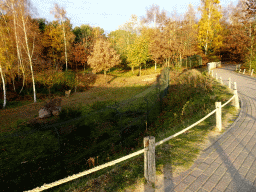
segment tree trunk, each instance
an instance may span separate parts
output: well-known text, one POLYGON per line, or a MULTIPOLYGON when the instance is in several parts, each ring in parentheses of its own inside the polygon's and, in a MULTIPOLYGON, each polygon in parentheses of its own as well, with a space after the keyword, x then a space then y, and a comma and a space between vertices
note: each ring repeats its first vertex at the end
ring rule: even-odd
POLYGON ((134 75, 134 66, 132 66, 132 72, 134 75))
POLYGON ((22 70, 21 68, 23 75, 23 82, 22 87, 19 93, 19 95, 22 91, 24 87, 25 83, 25 77, 26 79, 25 75, 25 71, 23 67, 24 67, 22 64, 22 70))
POLYGON ((3 84, 3 91, 4 97, 3 108, 7 107, 6 106, 6 91, 5 80, 3 74, 3 72, 0 64, 0 71, 3 84))
POLYGON ((141 76, 141 66, 140 64, 140 69, 139 76, 141 76))
POLYGON ((180 69, 182 66, 182 62, 181 53, 180 55, 180 63, 179 61, 180 65, 180 69))
POLYGON ((155 72, 157 68, 156 60, 155 63, 155 72))
POLYGON ((21 53, 19 45, 18 37, 17 36, 16 17, 16 13, 14 7, 14 3, 12 3, 12 9, 14 13, 13 14, 13 18, 14 30, 16 45, 17 52, 18 62, 19 60, 18 65, 18 78, 19 76, 19 67, 21 66, 22 69, 21 69, 23 76, 23 84, 21 89, 19 93, 21 93, 24 87, 25 81, 25 72, 23 64, 22 65, 21 53))
MULTIPOLYGON (((34 97, 34 103, 36 103, 36 94, 35 83, 33 70, 32 57, 32 53, 31 55, 28 42, 27 33, 27 32, 25 24, 24 17, 22 16, 23 27, 25 38, 27 53, 29 60, 30 67, 32 78, 33 89, 34 97)), ((34 43, 33 41, 33 45, 34 47, 34 43)))
POLYGON ((61 20, 63 28, 64 38, 65 52, 65 56, 66 68, 66 72, 68 68, 67 63, 67 54, 66 41, 66 36, 65 29, 63 21, 63 19, 61 16, 61 20))

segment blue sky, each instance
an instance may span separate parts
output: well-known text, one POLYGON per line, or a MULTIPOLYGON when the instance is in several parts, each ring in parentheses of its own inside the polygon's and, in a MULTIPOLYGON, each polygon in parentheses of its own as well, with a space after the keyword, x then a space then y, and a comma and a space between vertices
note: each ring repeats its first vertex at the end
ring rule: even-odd
MULTIPOLYGON (((77 0, 31 0, 32 4, 37 10, 39 18, 45 18, 49 21, 55 20, 53 16, 50 12, 54 5, 54 3, 58 3, 60 7, 64 7, 67 12, 67 16, 71 21, 73 28, 82 24, 88 24, 95 27, 99 26, 107 32, 113 31, 117 29, 121 25, 128 21, 133 13, 139 17, 146 15, 146 10, 153 4, 159 5, 161 11, 163 9, 171 13, 175 10, 178 14, 182 14, 186 12, 190 2, 194 7, 195 10, 201 4, 201 0, 160 0, 156 1, 150 0, 128 0, 124 1, 120 0, 119 1, 113 0, 89 0, 91 1, 77 0)), ((226 6, 232 1, 235 6, 238 0, 220 0, 221 6, 226 6)))

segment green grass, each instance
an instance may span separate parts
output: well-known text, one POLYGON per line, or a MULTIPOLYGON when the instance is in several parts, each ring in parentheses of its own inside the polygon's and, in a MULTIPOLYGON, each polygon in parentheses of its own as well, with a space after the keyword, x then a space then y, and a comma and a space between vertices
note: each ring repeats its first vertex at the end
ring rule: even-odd
MULTIPOLYGON (((200 79, 195 79, 190 85, 191 91, 184 92, 188 88, 184 83, 187 81, 186 76, 172 83, 175 87, 170 88, 170 94, 168 95, 164 112, 160 114, 155 124, 150 127, 146 135, 154 135, 156 138, 156 142, 176 133, 195 122, 211 111, 215 108, 214 101, 220 101, 224 102, 229 99, 232 95, 226 87, 222 86, 215 81, 206 76, 200 79), (206 91, 197 93, 191 94, 195 85, 202 88, 200 91, 206 91), (173 106, 178 104, 181 105, 173 110, 173 106), (190 95, 189 104, 186 104, 187 98, 190 95), (180 86, 177 82, 181 82, 180 86), (180 98, 174 96, 178 95, 180 98), (187 107, 184 107, 185 103, 187 107), (182 111, 184 115, 181 115, 182 111)), ((50 190, 51 191, 98 191, 102 190, 107 191, 122 191, 128 187, 133 186, 136 182, 141 183, 145 183, 143 176, 143 155, 140 155, 124 162, 120 163, 112 168, 107 168, 98 172, 76 180, 50 190)), ((201 144, 205 141, 207 135, 215 129, 215 117, 214 115, 209 118, 188 132, 177 137, 156 148, 156 163, 157 173, 160 174, 164 172, 164 167, 168 164, 172 166, 174 173, 176 169, 186 169, 191 166, 202 148, 201 144)), ((235 115, 237 111, 230 104, 222 109, 224 120, 228 113, 235 115)), ((142 139, 139 140, 142 144, 142 139)))
MULTIPOLYGON (((115 69, 111 69, 107 74, 119 77, 128 77, 139 76, 139 70, 140 72, 139 68, 135 68, 133 73, 131 70, 124 70, 120 68, 113 68, 115 69), (121 73, 119 72, 122 71, 121 73)), ((149 75, 157 73, 160 73, 162 68, 158 66, 156 71, 155 72, 155 67, 153 66, 151 67, 147 67, 145 71, 145 68, 142 68, 141 71, 141 75, 149 75)))
MULTIPOLYGON (((137 97, 132 106, 127 109, 123 108, 118 110, 123 113, 121 118, 116 114, 116 110, 108 109, 102 112, 96 112, 99 110, 109 105, 115 104, 117 100, 98 101, 86 106, 79 105, 76 107, 64 107, 60 115, 59 123, 84 115, 87 116, 78 121, 72 121, 68 124, 57 128, 58 132, 55 129, 37 130, 42 124, 35 123, 37 124, 26 125, 26 120, 17 121, 17 134, 29 131, 34 133, 27 136, 23 136, 12 138, 6 138, 0 142, 3 149, 3 153, 1 153, 1 164, 6 165, 3 169, 7 170, 5 176, 8 180, 11 180, 13 174, 18 175, 24 172, 27 173, 21 177, 16 178, 16 181, 12 180, 10 185, 15 186, 13 182, 18 183, 22 183, 29 178, 28 169, 30 167, 41 167, 49 165, 45 170, 40 170, 40 173, 33 172, 33 177, 37 178, 28 182, 23 187, 27 188, 27 187, 35 185, 37 186, 40 178, 45 182, 49 182, 61 178, 63 174, 70 174, 76 173, 76 170, 88 169, 88 166, 85 161, 83 166, 72 165, 68 162, 76 162, 81 161, 81 157, 85 157, 89 158, 89 155, 95 153, 99 154, 107 152, 103 150, 108 150, 108 142, 119 143, 119 131, 129 120, 133 121, 133 118, 125 117, 126 110, 135 111, 143 106, 141 104, 143 101, 145 109, 145 100, 141 97, 137 97), (77 128, 76 135, 72 135, 62 136, 60 141, 58 138, 62 128, 69 128, 68 127, 77 128), (71 153, 61 155, 57 152, 61 146, 66 140, 69 144, 67 151, 72 151, 72 155, 71 153), (62 159, 62 155, 66 157, 64 161, 56 162, 51 164, 52 158, 54 157, 62 159), (73 173, 68 170, 64 173, 63 173, 62 169, 64 164, 68 168, 73 170, 73 173), (113 135, 117 135, 118 137, 107 141, 101 142, 103 140, 113 135), (86 147, 81 152, 80 146, 89 146, 93 144, 93 148, 86 147), (9 161, 10 156, 16 156, 14 160, 10 162, 9 161), (56 171, 46 178, 52 170, 56 171), (119 117, 119 121, 116 121, 115 117, 119 117), (91 114, 87 115, 89 111, 91 114), (104 128, 99 130, 102 126, 104 128), (83 138, 80 136, 84 134, 83 138), (20 164, 25 164, 21 166, 20 164)), ((137 92, 145 90, 148 86, 143 87, 137 85, 125 88, 133 90, 129 92, 128 97, 137 92)), ((110 156, 110 160, 115 158, 122 157, 124 150, 118 145, 115 146, 116 154, 110 156)), ((106 160, 107 154, 103 154, 103 158, 99 159, 99 163, 104 163, 106 160)), ((118 99, 123 98, 117 88, 113 94, 119 95, 118 99)), ((137 137, 129 137, 126 143, 132 142, 137 137)), ((104 92, 95 93, 95 97, 104 96, 104 92)), ((131 126, 136 127, 140 126, 141 122, 136 122, 131 126)), ((143 97, 152 95, 152 92, 149 92, 143 97)), ((1 136, 8 136, 8 133, 1 133, 1 136)), ((125 107, 131 103, 126 103, 125 107)), ((45 123, 46 127, 49 124, 45 123)))
MULTIPOLYGON (((144 136, 151 135, 156 136, 156 142, 173 134, 197 121, 210 111, 214 109, 214 101, 221 101, 223 102, 229 99, 232 95, 225 87, 221 86, 206 75, 204 76, 199 75, 195 72, 182 74, 178 79, 172 79, 168 95, 162 102, 162 106, 155 105, 155 100, 153 92, 146 94, 147 98, 150 98, 147 106, 143 97, 137 98, 129 108, 121 107, 120 112, 131 111, 138 111, 148 108, 152 110, 148 114, 148 118, 151 123, 147 128, 143 125, 141 130, 140 123, 145 124, 145 121, 138 120, 131 125, 135 128, 132 134, 128 135, 124 146, 114 145, 114 153, 110 154, 109 161, 119 158, 136 150, 142 148, 142 141, 144 136), (159 107, 164 110, 160 114, 159 107)), ((85 170, 89 168, 87 162, 83 159, 89 155, 92 157, 100 156, 98 164, 106 163, 107 153, 109 143, 117 143, 120 141, 114 137, 111 140, 111 135, 119 134, 116 127, 123 127, 132 118, 125 115, 131 115, 132 113, 125 113, 120 117, 116 110, 109 109, 104 112, 96 113, 82 120, 75 123, 78 126, 76 131, 72 134, 62 137, 62 143, 69 140, 69 150, 74 152, 65 154, 65 160, 54 164, 56 169, 52 167, 47 170, 40 170, 36 173, 33 173, 35 178, 40 175, 49 175, 51 170, 56 170, 51 176, 54 180, 62 179, 64 165, 73 169, 73 173, 67 170, 68 175, 85 170), (100 129, 96 128, 100 125, 105 125, 100 129), (110 140, 105 141, 103 140, 110 137, 110 140), (98 143, 101 139, 104 142, 98 143), (118 116, 119 121, 116 120, 118 116)), ((117 165, 100 171, 52 189, 48 191, 64 191, 68 189, 71 191, 77 190, 84 191, 98 191, 103 188, 106 191, 121 191, 138 181, 143 182, 143 155, 140 155, 117 165)), ((193 162, 200 150, 199 143, 204 141, 204 137, 214 128, 215 121, 213 116, 186 134, 184 134, 156 148, 156 158, 157 172, 160 173, 167 162, 176 167, 188 168, 193 162)), ((40 160, 45 161, 48 156, 49 151, 56 153, 58 148, 58 137, 54 131, 49 130, 42 132, 37 132, 19 146, 22 140, 15 141, 10 139, 5 143, 0 143, 6 149, 13 147, 9 151, 16 154, 15 160, 7 166, 15 173, 23 170, 13 170, 19 162, 29 161, 28 166, 35 166, 31 160, 32 159, 38 162, 40 160), (25 146, 38 146, 32 151, 25 146), (47 149, 48 153, 43 151, 47 149)), ((64 109, 60 116, 64 120, 86 114, 88 111, 98 110, 116 101, 111 101, 99 102, 99 101, 87 108, 79 107, 74 109, 68 108, 64 109)), ((36 127, 29 128, 21 125, 20 131, 35 129, 36 127)), ((232 108, 227 106, 227 110, 223 109, 224 117, 232 108)), ((3 154, 4 162, 7 163, 9 154, 3 154)), ((45 183, 51 182, 51 178, 44 178, 45 183)), ((72 122, 64 127, 74 126, 74 122, 72 122)), ((22 182, 27 177, 21 177, 18 182, 22 182)))

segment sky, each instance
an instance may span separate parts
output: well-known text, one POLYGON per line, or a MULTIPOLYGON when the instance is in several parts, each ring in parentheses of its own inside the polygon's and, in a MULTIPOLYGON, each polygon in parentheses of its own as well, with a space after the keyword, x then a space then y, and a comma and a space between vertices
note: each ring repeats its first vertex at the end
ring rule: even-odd
MULTIPOLYGON (((62 7, 66 10, 67 14, 66 15, 70 20, 73 27, 77 26, 81 26, 83 24, 89 24, 90 26, 103 28, 106 33, 108 33, 111 31, 117 30, 119 26, 130 20, 129 19, 133 13, 139 17, 146 15, 146 10, 150 8, 151 5, 155 4, 160 7, 160 11, 164 10, 170 13, 176 12, 178 14, 184 14, 187 10, 189 3, 191 3, 196 11, 198 6, 200 6, 201 2, 200 0, 160 0, 156 1, 150 0, 128 0, 124 1, 120 0, 89 0, 91 1, 80 0, 31 0, 31 2, 36 9, 38 14, 36 17, 39 18, 46 18, 47 21, 55 20, 54 16, 50 14, 50 10, 53 8, 55 3, 62 7)), ((232 1, 235 6, 238 0, 219 0, 222 7, 226 6, 232 1)))

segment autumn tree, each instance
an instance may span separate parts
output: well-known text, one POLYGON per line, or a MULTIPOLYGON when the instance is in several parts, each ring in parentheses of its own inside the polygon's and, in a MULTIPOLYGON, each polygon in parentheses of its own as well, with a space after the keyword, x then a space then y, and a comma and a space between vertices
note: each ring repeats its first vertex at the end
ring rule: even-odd
POLYGON ((183 23, 183 30, 186 31, 186 44, 185 42, 186 50, 186 56, 190 56, 198 53, 197 42, 197 38, 196 17, 196 13, 194 9, 192 4, 189 4, 188 7, 188 11, 185 13, 183 23))
POLYGON ((116 52, 111 46, 111 43, 101 38, 97 40, 94 46, 93 51, 91 55, 88 59, 88 63, 93 70, 95 72, 99 72, 103 70, 104 71, 104 75, 106 78, 106 71, 120 63, 120 57, 116 52))
POLYGON ((254 27, 255 23, 252 18, 250 14, 248 14, 247 9, 248 8, 246 2, 247 1, 238 1, 238 4, 235 6, 231 4, 228 7, 225 14, 227 16, 226 21, 223 21, 223 46, 221 50, 222 57, 237 62, 247 62, 250 68, 252 63, 255 50, 254 40, 255 34, 254 27))
POLYGON ((7 96, 6 89, 6 80, 5 75, 10 68, 13 61, 13 58, 10 53, 12 50, 12 45, 9 32, 10 30, 10 28, 6 25, 3 17, 0 17, 0 73, 2 82, 3 90, 3 108, 7 107, 6 106, 7 101, 6 94, 7 96))
POLYGON ((155 71, 157 67, 157 63, 161 63, 168 57, 167 52, 168 47, 169 49, 168 40, 163 32, 158 28, 144 28, 142 32, 143 36, 147 39, 148 43, 148 53, 150 57, 154 62, 155 60, 155 71))
MULTIPOLYGON (((137 15, 133 14, 132 14, 129 20, 122 25, 121 25, 117 28, 120 30, 128 31, 132 34, 140 35, 139 34, 143 26, 141 21, 138 19, 137 15)), ((132 42, 128 43, 131 44, 131 43, 132 42)), ((128 38, 129 40, 129 37, 128 38)))
POLYGON ((146 16, 142 17, 142 23, 144 23, 148 25, 151 25, 153 23, 154 28, 163 28, 161 27, 165 26, 167 19, 168 19, 167 14, 165 10, 160 11, 160 7, 157 5, 154 4, 149 7, 146 12, 146 16))
POLYGON ((250 45, 248 49, 249 53, 247 59, 248 57, 249 63, 247 60, 247 65, 249 65, 249 71, 251 71, 253 65, 254 69, 256 66, 256 54, 255 56, 256 46, 255 38, 256 32, 255 28, 256 26, 256 2, 252 0, 248 0, 244 2, 246 3, 245 17, 247 18, 247 27, 249 34, 248 33, 250 40, 250 45))
POLYGON ((63 7, 59 7, 57 3, 55 3, 53 10, 51 12, 52 15, 53 13, 55 18, 60 20, 62 27, 64 40, 65 54, 66 72, 68 68, 67 48, 66 32, 65 28, 64 21, 64 20, 68 19, 66 17, 66 12, 63 7))
POLYGON ((219 0, 202 0, 201 3, 201 7, 200 5, 199 10, 201 13, 201 18, 198 24, 198 39, 200 48, 204 51, 205 55, 206 55, 217 50, 221 47, 222 43, 222 39, 221 32, 222 29, 220 24, 220 20, 222 16, 221 13, 220 9, 219 0))
MULTIPOLYGON (((43 39, 42 43, 43 47, 43 56, 44 54, 46 60, 50 59, 54 66, 56 70, 62 69, 61 68, 60 64, 64 62, 65 63, 66 62, 65 51, 64 39, 62 29, 62 25, 57 21, 53 21, 46 25, 44 34, 42 39, 43 39)), ((66 33, 66 43, 67 53, 73 52, 71 48, 75 37, 75 36, 71 30, 73 28, 72 27, 68 18, 63 24, 65 25, 66 33)))
POLYGON ((85 71, 85 67, 89 56, 86 49, 88 48, 84 46, 82 42, 79 43, 77 43, 74 45, 74 49, 72 53, 73 57, 73 61, 75 62, 76 68, 76 72, 77 70, 77 65, 79 65, 83 66, 83 67, 85 71))
POLYGON ((108 38, 112 45, 114 47, 118 54, 120 54, 120 58, 122 62, 122 64, 126 66, 127 64, 127 60, 128 54, 127 50, 128 46, 129 45, 133 43, 137 35, 136 34, 129 31, 125 31, 125 30, 118 29, 118 30, 113 31, 108 34, 108 38))
POLYGON ((144 37, 146 36, 140 35, 135 40, 135 42, 127 47, 128 56, 127 59, 129 63, 128 65, 130 66, 133 73, 134 73, 134 67, 140 67, 140 75, 141 73, 141 64, 146 64, 146 62, 149 58, 148 47, 148 39, 144 37))

